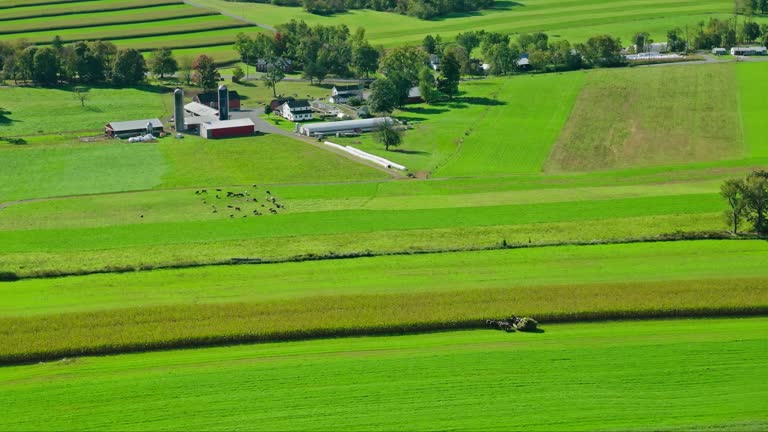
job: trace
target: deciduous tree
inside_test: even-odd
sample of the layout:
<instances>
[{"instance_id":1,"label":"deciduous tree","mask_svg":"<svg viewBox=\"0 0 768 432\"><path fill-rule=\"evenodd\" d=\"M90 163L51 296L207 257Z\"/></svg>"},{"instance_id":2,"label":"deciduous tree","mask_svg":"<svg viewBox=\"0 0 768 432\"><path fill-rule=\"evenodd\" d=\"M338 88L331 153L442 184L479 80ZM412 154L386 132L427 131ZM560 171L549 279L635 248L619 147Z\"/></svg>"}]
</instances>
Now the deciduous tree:
<instances>
[{"instance_id":1,"label":"deciduous tree","mask_svg":"<svg viewBox=\"0 0 768 432\"><path fill-rule=\"evenodd\" d=\"M118 51L115 61L113 70L112 79L115 84L122 86L128 86L135 85L144 81L147 68L144 58L140 52L134 49L125 49Z\"/></svg>"},{"instance_id":2,"label":"deciduous tree","mask_svg":"<svg viewBox=\"0 0 768 432\"><path fill-rule=\"evenodd\" d=\"M385 145L385 150L389 151L389 147L398 147L402 142L402 133L392 121L385 121L380 123L376 129L374 135L374 139L378 142Z\"/></svg>"},{"instance_id":3,"label":"deciduous tree","mask_svg":"<svg viewBox=\"0 0 768 432\"><path fill-rule=\"evenodd\" d=\"M179 67L178 63L174 57L170 48L161 48L152 52L149 59L149 66L150 70L154 75L158 75L162 79L167 74L171 75L174 74L178 71Z\"/></svg>"},{"instance_id":4,"label":"deciduous tree","mask_svg":"<svg viewBox=\"0 0 768 432\"><path fill-rule=\"evenodd\" d=\"M368 106L371 111L377 113L388 113L394 110L395 107L398 106L398 94L396 85L388 78L382 78L375 81L371 86L371 92L368 101Z\"/></svg>"},{"instance_id":5,"label":"deciduous tree","mask_svg":"<svg viewBox=\"0 0 768 432\"><path fill-rule=\"evenodd\" d=\"M195 60L192 65L193 70L195 71L193 77L194 82L204 91L213 91L216 87L218 75L214 59L206 55L200 55Z\"/></svg>"},{"instance_id":6,"label":"deciduous tree","mask_svg":"<svg viewBox=\"0 0 768 432\"><path fill-rule=\"evenodd\" d=\"M745 194L746 190L746 186L744 180L740 179L731 179L724 182L721 187L721 196L727 201L730 208L726 211L725 215L727 222L731 225L733 234L738 234L739 227L744 219L747 209L747 202Z\"/></svg>"}]
</instances>

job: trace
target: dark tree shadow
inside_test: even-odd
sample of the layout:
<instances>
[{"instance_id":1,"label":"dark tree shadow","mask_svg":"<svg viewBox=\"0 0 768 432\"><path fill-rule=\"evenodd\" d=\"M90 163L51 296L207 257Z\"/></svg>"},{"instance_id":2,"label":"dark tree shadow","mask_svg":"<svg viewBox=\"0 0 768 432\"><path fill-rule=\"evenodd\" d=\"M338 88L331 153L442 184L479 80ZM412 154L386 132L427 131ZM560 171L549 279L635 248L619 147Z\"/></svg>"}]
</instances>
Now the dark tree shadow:
<instances>
[{"instance_id":1,"label":"dark tree shadow","mask_svg":"<svg viewBox=\"0 0 768 432\"><path fill-rule=\"evenodd\" d=\"M0 137L0 138L0 142L5 142L14 145L25 145L29 143L24 139L22 138Z\"/></svg>"},{"instance_id":2,"label":"dark tree shadow","mask_svg":"<svg viewBox=\"0 0 768 432\"><path fill-rule=\"evenodd\" d=\"M390 150L391 152L404 154L415 155L426 155L430 154L429 152L417 150L409 150L397 148Z\"/></svg>"},{"instance_id":3,"label":"dark tree shadow","mask_svg":"<svg viewBox=\"0 0 768 432\"><path fill-rule=\"evenodd\" d=\"M428 119L424 117L410 116L403 116L399 115L397 116L396 116L398 120L408 122L408 123L425 121Z\"/></svg>"},{"instance_id":4,"label":"dark tree shadow","mask_svg":"<svg viewBox=\"0 0 768 432\"><path fill-rule=\"evenodd\" d=\"M434 107L414 107L412 108L406 107L399 110L407 113L419 114L424 115L435 115L447 112L450 110L446 109L442 109Z\"/></svg>"}]
</instances>

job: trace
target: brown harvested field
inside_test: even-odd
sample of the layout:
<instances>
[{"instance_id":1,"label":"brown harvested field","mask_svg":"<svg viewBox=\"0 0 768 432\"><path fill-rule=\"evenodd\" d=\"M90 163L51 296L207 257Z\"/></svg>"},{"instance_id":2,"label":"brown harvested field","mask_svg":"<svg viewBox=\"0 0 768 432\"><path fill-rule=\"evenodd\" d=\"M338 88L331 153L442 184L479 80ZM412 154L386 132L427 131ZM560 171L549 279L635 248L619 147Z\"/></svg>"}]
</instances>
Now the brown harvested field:
<instances>
[{"instance_id":1,"label":"brown harvested field","mask_svg":"<svg viewBox=\"0 0 768 432\"><path fill-rule=\"evenodd\" d=\"M677 163L728 159L743 156L743 135L739 118L738 93L735 67L731 64L724 65L672 66L593 71L588 74L587 81L545 166L545 171L585 171L673 164Z\"/></svg>"}]
</instances>

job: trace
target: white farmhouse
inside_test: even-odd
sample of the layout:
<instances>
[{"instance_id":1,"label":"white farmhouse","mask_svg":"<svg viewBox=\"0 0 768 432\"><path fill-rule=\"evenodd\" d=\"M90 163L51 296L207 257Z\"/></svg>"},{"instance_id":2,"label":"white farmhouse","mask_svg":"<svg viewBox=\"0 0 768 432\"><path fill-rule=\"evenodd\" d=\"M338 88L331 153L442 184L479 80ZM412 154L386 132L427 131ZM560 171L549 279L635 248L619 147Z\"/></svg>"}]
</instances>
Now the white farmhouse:
<instances>
[{"instance_id":1,"label":"white farmhouse","mask_svg":"<svg viewBox=\"0 0 768 432\"><path fill-rule=\"evenodd\" d=\"M364 99L362 86L356 85L349 85L347 86L334 86L329 101L337 104L346 103L349 99L356 98L361 101Z\"/></svg>"},{"instance_id":2,"label":"white farmhouse","mask_svg":"<svg viewBox=\"0 0 768 432\"><path fill-rule=\"evenodd\" d=\"M288 100L278 107L278 114L288 120L293 122L311 120L314 118L312 108L310 102L307 100Z\"/></svg>"}]
</instances>

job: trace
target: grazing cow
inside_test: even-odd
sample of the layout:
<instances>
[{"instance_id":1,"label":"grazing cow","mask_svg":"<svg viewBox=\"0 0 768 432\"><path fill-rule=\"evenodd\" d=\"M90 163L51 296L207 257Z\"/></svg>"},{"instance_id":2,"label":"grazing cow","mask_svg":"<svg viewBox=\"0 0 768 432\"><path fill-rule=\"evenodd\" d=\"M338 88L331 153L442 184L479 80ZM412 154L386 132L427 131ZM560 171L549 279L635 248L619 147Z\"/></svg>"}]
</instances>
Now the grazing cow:
<instances>
[{"instance_id":1,"label":"grazing cow","mask_svg":"<svg viewBox=\"0 0 768 432\"><path fill-rule=\"evenodd\" d=\"M241 211L241 208L239 207L235 207L233 208L237 211Z\"/></svg>"},{"instance_id":2,"label":"grazing cow","mask_svg":"<svg viewBox=\"0 0 768 432\"><path fill-rule=\"evenodd\" d=\"M217 187L216 191L220 192L223 190L218 188Z\"/></svg>"},{"instance_id":3,"label":"grazing cow","mask_svg":"<svg viewBox=\"0 0 768 432\"><path fill-rule=\"evenodd\" d=\"M229 190L226 194L227 197L230 198L228 197L233 197L234 195L234 193L230 191Z\"/></svg>"},{"instance_id":4,"label":"grazing cow","mask_svg":"<svg viewBox=\"0 0 768 432\"><path fill-rule=\"evenodd\" d=\"M199 189L198 191L197 189L195 192L196 195L199 195L200 193Z\"/></svg>"},{"instance_id":5,"label":"grazing cow","mask_svg":"<svg viewBox=\"0 0 768 432\"><path fill-rule=\"evenodd\" d=\"M230 218L234 218L234 215L232 214L229 215Z\"/></svg>"},{"instance_id":6,"label":"grazing cow","mask_svg":"<svg viewBox=\"0 0 768 432\"><path fill-rule=\"evenodd\" d=\"M230 209L234 207L231 205L227 205L227 208L231 208Z\"/></svg>"},{"instance_id":7,"label":"grazing cow","mask_svg":"<svg viewBox=\"0 0 768 432\"><path fill-rule=\"evenodd\" d=\"M207 189L202 189L201 192L203 194L207 194Z\"/></svg>"},{"instance_id":8,"label":"grazing cow","mask_svg":"<svg viewBox=\"0 0 768 432\"><path fill-rule=\"evenodd\" d=\"M268 189L266 192L266 194L271 195L271 193Z\"/></svg>"},{"instance_id":9,"label":"grazing cow","mask_svg":"<svg viewBox=\"0 0 768 432\"><path fill-rule=\"evenodd\" d=\"M257 188L258 186L255 184L252 185L253 188Z\"/></svg>"},{"instance_id":10,"label":"grazing cow","mask_svg":"<svg viewBox=\"0 0 768 432\"><path fill-rule=\"evenodd\" d=\"M221 199L220 195L217 194L216 197L217 199Z\"/></svg>"},{"instance_id":11,"label":"grazing cow","mask_svg":"<svg viewBox=\"0 0 768 432\"><path fill-rule=\"evenodd\" d=\"M218 212L215 208L214 210L213 208L212 213L217 213Z\"/></svg>"}]
</instances>

